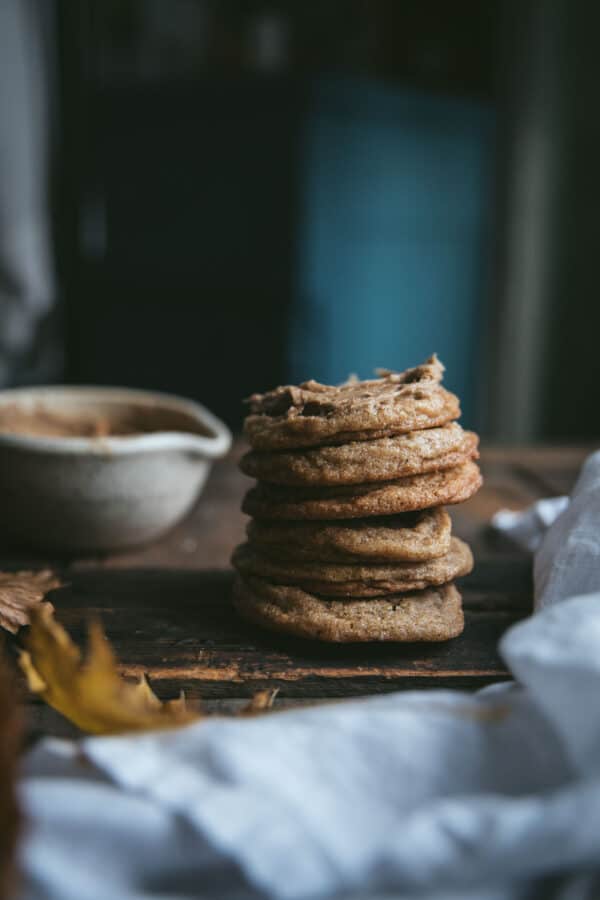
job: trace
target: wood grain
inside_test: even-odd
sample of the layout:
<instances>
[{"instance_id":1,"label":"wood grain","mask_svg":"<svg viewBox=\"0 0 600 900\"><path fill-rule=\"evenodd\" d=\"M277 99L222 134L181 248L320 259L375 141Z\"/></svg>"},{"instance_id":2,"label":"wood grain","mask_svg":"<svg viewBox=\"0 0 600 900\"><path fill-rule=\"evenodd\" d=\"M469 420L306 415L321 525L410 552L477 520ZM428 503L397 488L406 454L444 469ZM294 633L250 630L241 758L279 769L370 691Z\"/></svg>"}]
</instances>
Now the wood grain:
<instances>
[{"instance_id":1,"label":"wood grain","mask_svg":"<svg viewBox=\"0 0 600 900\"><path fill-rule=\"evenodd\" d=\"M445 644L335 646L270 634L239 620L231 605L230 549L243 538L245 518L238 509L248 481L235 467L242 448L238 444L229 458L217 465L203 497L187 520L157 544L118 556L79 560L30 558L22 554L6 555L2 568L15 568L25 564L56 565L69 585L51 595L59 617L78 642L84 642L88 620L100 618L127 675L148 674L159 696L174 697L182 688L191 699L202 697L215 709L230 709L257 690L268 687L279 687L278 706L406 689L441 687L478 688L508 676L495 647L505 630L531 611L532 598L530 558L490 531L489 518L500 507L521 508L543 495L570 490L587 449L535 448L510 449L484 448L482 457L485 486L471 501L452 510L455 532L472 543L476 559L476 570L462 582L466 619L465 634ZM33 702L30 722L39 731L64 734L65 728L51 712Z\"/></svg>"}]
</instances>

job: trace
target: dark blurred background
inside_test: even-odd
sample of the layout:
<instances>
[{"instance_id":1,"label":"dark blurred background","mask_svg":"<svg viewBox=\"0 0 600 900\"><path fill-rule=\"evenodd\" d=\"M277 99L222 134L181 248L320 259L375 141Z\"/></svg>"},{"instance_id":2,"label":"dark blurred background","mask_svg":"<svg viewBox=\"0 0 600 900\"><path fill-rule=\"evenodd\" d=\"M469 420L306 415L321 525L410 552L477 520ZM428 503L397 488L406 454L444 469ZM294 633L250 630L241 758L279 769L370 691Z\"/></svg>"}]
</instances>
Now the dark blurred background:
<instances>
[{"instance_id":1,"label":"dark blurred background","mask_svg":"<svg viewBox=\"0 0 600 900\"><path fill-rule=\"evenodd\" d=\"M436 351L447 365L447 384L463 398L464 421L494 441L592 440L600 435L599 307L596 284L600 127L600 5L594 2L471 0L322 0L318 3L245 0L2 0L0 7L0 385L57 381L130 385L171 391L198 398L235 427L240 427L243 395L290 380L342 381L351 371L365 377L377 366L403 369Z\"/></svg>"}]
</instances>

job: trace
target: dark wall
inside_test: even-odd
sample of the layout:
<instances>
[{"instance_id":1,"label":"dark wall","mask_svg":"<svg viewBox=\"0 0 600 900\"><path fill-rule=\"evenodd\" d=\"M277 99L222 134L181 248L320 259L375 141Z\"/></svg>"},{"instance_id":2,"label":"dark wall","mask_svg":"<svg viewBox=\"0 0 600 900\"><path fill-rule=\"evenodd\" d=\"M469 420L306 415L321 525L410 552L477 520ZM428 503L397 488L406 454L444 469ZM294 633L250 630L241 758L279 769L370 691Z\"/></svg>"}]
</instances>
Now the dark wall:
<instances>
[{"instance_id":1,"label":"dark wall","mask_svg":"<svg viewBox=\"0 0 600 900\"><path fill-rule=\"evenodd\" d=\"M190 394L215 407L228 421L238 421L242 394L284 379L284 340L291 273L295 198L295 133L298 123L298 100L296 86L288 80L254 78L237 81L211 79L209 83L138 89L105 90L93 99L95 116L88 132L94 136L87 148L88 164L82 174L77 275L71 286L69 307L71 379L123 383Z\"/></svg>"},{"instance_id":2,"label":"dark wall","mask_svg":"<svg viewBox=\"0 0 600 900\"><path fill-rule=\"evenodd\" d=\"M560 51L561 91L557 99L557 114L560 118L559 146L558 195L554 234L554 277L548 299L549 336L545 365L546 372L542 424L544 436L555 440L574 437L595 438L600 437L600 301L598 295L598 274L600 254L600 234L598 220L600 197L600 113L598 109L598 91L600 87L600 54L598 44L600 29L600 5L589 0L573 3L563 0L559 3L561 28Z\"/></svg>"},{"instance_id":3,"label":"dark wall","mask_svg":"<svg viewBox=\"0 0 600 900\"><path fill-rule=\"evenodd\" d=\"M234 425L240 425L243 395L284 381L292 374L314 375L309 353L292 361L303 284L301 240L318 241L319 223L306 221L307 136L314 85L334 72L340 82L359 78L381 96L411 91L489 99L492 83L491 39L494 3L484 9L472 0L453 5L437 0L425 11L418 2L327 0L320 4L240 2L145 4L143 0L60 0L62 216L58 242L68 330L67 355L69 381L129 384L178 392L199 398ZM261 73L260 48L254 47L256 24L267 13L285 23L286 50L278 64ZM394 346L382 355L374 349L367 363L400 366L417 363L416 351L402 352ZM338 379L364 364L351 353L353 361L320 373ZM332 167L346 149L343 138L326 163ZM352 302L374 304L378 299L369 291ZM332 311L345 301L326 289ZM162 24L154 18L161 9L170 11ZM325 340L317 329L307 343ZM383 307L396 295L391 284Z\"/></svg>"}]
</instances>

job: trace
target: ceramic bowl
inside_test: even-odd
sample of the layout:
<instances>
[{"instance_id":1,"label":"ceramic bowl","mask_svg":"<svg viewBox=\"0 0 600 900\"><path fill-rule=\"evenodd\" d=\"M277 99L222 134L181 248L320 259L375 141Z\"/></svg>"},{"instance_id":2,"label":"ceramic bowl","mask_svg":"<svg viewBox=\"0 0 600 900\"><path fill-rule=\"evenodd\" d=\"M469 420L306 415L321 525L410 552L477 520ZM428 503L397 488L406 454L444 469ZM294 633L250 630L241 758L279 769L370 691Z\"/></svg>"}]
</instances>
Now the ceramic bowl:
<instances>
[{"instance_id":1,"label":"ceramic bowl","mask_svg":"<svg viewBox=\"0 0 600 900\"><path fill-rule=\"evenodd\" d=\"M71 420L83 417L111 424L107 436L54 436L0 431L0 533L12 542L31 547L71 552L111 551L153 541L177 523L191 509L202 490L214 460L226 454L232 441L227 427L200 404L171 395L120 388L54 386L0 390L0 418L16 410L18 414L49 415ZM113 434L124 420L129 422L131 433Z\"/></svg>"}]
</instances>

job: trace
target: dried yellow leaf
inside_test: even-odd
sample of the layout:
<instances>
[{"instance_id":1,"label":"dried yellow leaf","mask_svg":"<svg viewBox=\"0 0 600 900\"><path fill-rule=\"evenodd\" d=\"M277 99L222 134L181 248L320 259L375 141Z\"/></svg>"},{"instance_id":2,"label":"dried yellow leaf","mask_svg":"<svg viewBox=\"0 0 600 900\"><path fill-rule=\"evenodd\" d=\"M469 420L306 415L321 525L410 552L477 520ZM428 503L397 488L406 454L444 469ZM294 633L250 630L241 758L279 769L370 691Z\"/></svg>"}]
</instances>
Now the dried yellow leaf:
<instances>
[{"instance_id":1,"label":"dried yellow leaf","mask_svg":"<svg viewBox=\"0 0 600 900\"><path fill-rule=\"evenodd\" d=\"M31 611L41 603L48 592L61 586L61 582L51 570L42 570L35 572L28 571L12 572L0 572L0 627L12 633L16 633L20 627L29 624ZM52 609L51 604L46 604Z\"/></svg>"},{"instance_id":2,"label":"dried yellow leaf","mask_svg":"<svg viewBox=\"0 0 600 900\"><path fill-rule=\"evenodd\" d=\"M170 728L201 719L201 714L188 709L183 696L175 700L163 702L153 693L144 675L135 683L128 682L119 673L115 657L100 625L96 623L90 627L87 659L83 660L80 651L60 624L54 618L52 609L45 604L31 609L31 626L25 640L26 650L21 652L19 662L31 690L84 731L95 734L109 734Z\"/></svg>"},{"instance_id":3,"label":"dried yellow leaf","mask_svg":"<svg viewBox=\"0 0 600 900\"><path fill-rule=\"evenodd\" d=\"M271 709L279 688L261 690L255 693L251 700L239 711L239 715L244 716L251 716L256 715Z\"/></svg>"}]
</instances>

